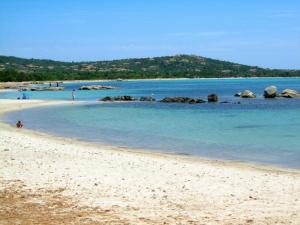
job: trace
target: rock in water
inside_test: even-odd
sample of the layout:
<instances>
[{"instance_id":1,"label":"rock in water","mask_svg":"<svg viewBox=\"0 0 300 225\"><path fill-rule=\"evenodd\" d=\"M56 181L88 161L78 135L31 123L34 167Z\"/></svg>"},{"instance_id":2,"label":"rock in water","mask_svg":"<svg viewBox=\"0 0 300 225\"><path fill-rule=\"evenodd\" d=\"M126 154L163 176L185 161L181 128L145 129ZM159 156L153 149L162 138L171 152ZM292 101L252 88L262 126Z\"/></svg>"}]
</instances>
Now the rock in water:
<instances>
[{"instance_id":1,"label":"rock in water","mask_svg":"<svg viewBox=\"0 0 300 225\"><path fill-rule=\"evenodd\" d=\"M102 97L101 101L113 101L113 98L108 96L107 96L103 98Z\"/></svg>"},{"instance_id":2,"label":"rock in water","mask_svg":"<svg viewBox=\"0 0 300 225\"><path fill-rule=\"evenodd\" d=\"M151 96L142 96L144 97L140 97L140 101L152 101L150 102L155 101L157 100L153 97Z\"/></svg>"},{"instance_id":3,"label":"rock in water","mask_svg":"<svg viewBox=\"0 0 300 225\"><path fill-rule=\"evenodd\" d=\"M295 98L300 97L300 93L297 92L297 91L290 89L286 89L282 91L281 96L287 98Z\"/></svg>"},{"instance_id":4,"label":"rock in water","mask_svg":"<svg viewBox=\"0 0 300 225\"><path fill-rule=\"evenodd\" d=\"M242 93L243 92L238 92L233 96L237 97L241 97Z\"/></svg>"},{"instance_id":5,"label":"rock in water","mask_svg":"<svg viewBox=\"0 0 300 225\"><path fill-rule=\"evenodd\" d=\"M242 92L240 96L240 97L245 98L256 98L256 95L252 92L248 90L246 90Z\"/></svg>"},{"instance_id":6,"label":"rock in water","mask_svg":"<svg viewBox=\"0 0 300 225\"><path fill-rule=\"evenodd\" d=\"M91 85L89 86L82 86L78 89L81 90L105 90L114 89L116 88L111 86L95 85Z\"/></svg>"},{"instance_id":7,"label":"rock in water","mask_svg":"<svg viewBox=\"0 0 300 225\"><path fill-rule=\"evenodd\" d=\"M160 101L160 102L167 103L184 103L195 104L204 103L205 101L201 99L197 99L186 97L165 97L165 98Z\"/></svg>"},{"instance_id":8,"label":"rock in water","mask_svg":"<svg viewBox=\"0 0 300 225\"><path fill-rule=\"evenodd\" d=\"M207 96L208 103L209 102L217 102L218 100L218 96L215 94L211 94Z\"/></svg>"},{"instance_id":9,"label":"rock in water","mask_svg":"<svg viewBox=\"0 0 300 225\"><path fill-rule=\"evenodd\" d=\"M113 100L118 101L135 101L136 99L134 97L130 96L118 96L113 98L115 99Z\"/></svg>"},{"instance_id":10,"label":"rock in water","mask_svg":"<svg viewBox=\"0 0 300 225\"><path fill-rule=\"evenodd\" d=\"M46 88L45 91L63 91L64 89L64 87L48 87L50 88Z\"/></svg>"},{"instance_id":11,"label":"rock in water","mask_svg":"<svg viewBox=\"0 0 300 225\"><path fill-rule=\"evenodd\" d=\"M136 99L134 97L130 96L119 96L113 97L107 96L99 100L102 101L135 101Z\"/></svg>"},{"instance_id":12,"label":"rock in water","mask_svg":"<svg viewBox=\"0 0 300 225\"><path fill-rule=\"evenodd\" d=\"M265 87L264 93L264 97L267 98L273 98L277 97L277 87L275 86L270 86L266 88Z\"/></svg>"}]
</instances>

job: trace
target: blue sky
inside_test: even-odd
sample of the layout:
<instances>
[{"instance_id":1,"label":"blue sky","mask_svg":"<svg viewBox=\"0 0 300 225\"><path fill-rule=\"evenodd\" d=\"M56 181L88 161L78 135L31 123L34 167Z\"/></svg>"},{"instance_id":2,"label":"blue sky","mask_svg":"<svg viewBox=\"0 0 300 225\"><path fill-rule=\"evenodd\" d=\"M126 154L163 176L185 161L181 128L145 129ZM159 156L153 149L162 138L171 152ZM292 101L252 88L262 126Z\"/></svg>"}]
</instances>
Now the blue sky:
<instances>
[{"instance_id":1,"label":"blue sky","mask_svg":"<svg viewBox=\"0 0 300 225\"><path fill-rule=\"evenodd\" d=\"M179 54L193 54L251 65L258 65L263 67L300 69L300 0L294 0L198 0L92 0L0 0L0 55L10 55L29 58L45 58L68 61L102 60L139 57L148 57Z\"/></svg>"}]
</instances>

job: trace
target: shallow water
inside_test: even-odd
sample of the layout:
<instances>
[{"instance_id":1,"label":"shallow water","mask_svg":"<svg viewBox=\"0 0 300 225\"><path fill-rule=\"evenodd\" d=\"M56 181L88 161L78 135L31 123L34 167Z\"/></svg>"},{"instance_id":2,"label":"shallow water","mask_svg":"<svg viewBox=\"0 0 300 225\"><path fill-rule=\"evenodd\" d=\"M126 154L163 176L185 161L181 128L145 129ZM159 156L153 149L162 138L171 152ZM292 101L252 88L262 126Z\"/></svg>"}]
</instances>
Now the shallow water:
<instances>
[{"instance_id":1,"label":"shallow water","mask_svg":"<svg viewBox=\"0 0 300 225\"><path fill-rule=\"evenodd\" d=\"M93 100L108 95L128 94L138 96L153 94L159 99L168 96L179 96L200 97L212 92L218 93L222 100L229 100L230 104L211 104L207 103L196 105L183 104L149 103L136 102L130 103L103 103L92 101L87 103L62 106L56 106L36 108L11 113L4 116L4 120L14 124L17 119L23 120L27 128L43 131L48 133L97 142L129 147L202 156L211 158L237 160L248 162L264 163L294 168L300 168L300 99L272 99L267 100L260 97L256 99L237 99L232 97L235 92L246 89L261 93L266 86L275 84L279 89L288 88L300 90L300 80L296 78L290 79L245 79L223 80L195 80L173 81L137 81L109 83L109 85L120 85L120 89L116 90L84 92L78 92L78 98ZM68 91L55 93L55 98L66 99ZM46 93L33 93L32 98L49 98ZM238 100L242 104L235 104Z\"/></svg>"},{"instance_id":2,"label":"shallow water","mask_svg":"<svg viewBox=\"0 0 300 225\"><path fill-rule=\"evenodd\" d=\"M221 100L228 100L233 99L233 95L234 93L248 89L256 93L259 99L261 98L263 93L264 88L270 85L276 85L280 91L286 88L295 89L300 91L300 78L244 78L239 79L204 79L174 80L156 80L134 81L126 81L120 82L116 81L104 82L78 83L64 83L65 91L54 92L52 91L38 92L24 92L27 96L31 99L61 99L66 100L71 99L71 93L73 89L77 89L83 85L110 85L118 88L117 89L111 90L85 91L76 91L76 98L79 100L95 100L107 96L128 95L132 95L137 97L141 96L154 95L158 100L166 96L178 96L201 97L205 97L210 93L217 93L221 98ZM0 98L16 99L21 96L22 96L23 92L4 92L0 92Z\"/></svg>"}]
</instances>

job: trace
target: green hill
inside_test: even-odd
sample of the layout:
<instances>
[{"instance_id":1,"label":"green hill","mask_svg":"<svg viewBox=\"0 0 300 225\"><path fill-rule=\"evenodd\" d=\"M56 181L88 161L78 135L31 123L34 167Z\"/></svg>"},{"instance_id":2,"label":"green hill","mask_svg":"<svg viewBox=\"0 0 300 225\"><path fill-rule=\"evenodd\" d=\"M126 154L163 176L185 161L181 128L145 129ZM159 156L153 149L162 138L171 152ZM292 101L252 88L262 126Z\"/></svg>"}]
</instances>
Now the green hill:
<instances>
[{"instance_id":1,"label":"green hill","mask_svg":"<svg viewBox=\"0 0 300 225\"><path fill-rule=\"evenodd\" d=\"M0 81L22 81L65 80L117 79L118 78L125 79L167 78L207 78L214 77L218 78L225 77L254 77L279 76L283 77L300 76L300 70L276 70L238 64L230 62L217 60L193 55L178 55L172 56L149 58L125 59L120 60L104 61L74 62L63 62L50 60L28 59L4 56L0 56Z\"/></svg>"}]
</instances>

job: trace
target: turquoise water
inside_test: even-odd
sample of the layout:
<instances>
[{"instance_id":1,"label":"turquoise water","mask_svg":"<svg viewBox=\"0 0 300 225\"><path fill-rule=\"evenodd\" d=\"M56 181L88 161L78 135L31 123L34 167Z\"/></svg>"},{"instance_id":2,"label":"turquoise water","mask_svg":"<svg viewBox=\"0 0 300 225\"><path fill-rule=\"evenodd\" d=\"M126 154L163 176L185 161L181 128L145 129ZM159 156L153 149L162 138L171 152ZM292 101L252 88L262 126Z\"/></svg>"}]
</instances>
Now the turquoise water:
<instances>
[{"instance_id":1,"label":"turquoise water","mask_svg":"<svg viewBox=\"0 0 300 225\"><path fill-rule=\"evenodd\" d=\"M42 107L15 112L5 115L3 119L13 124L18 119L23 120L27 128L38 130L53 134L76 138L90 141L134 148L142 148L156 151L160 151L201 156L217 159L226 159L269 164L295 168L300 168L300 99L264 99L260 96L256 99L237 99L232 97L235 92L247 89L253 90L259 95L267 85L276 85L279 89L290 88L300 91L300 79L295 78L291 79L245 79L223 80L195 80L173 81L143 81L115 82L116 85L121 85L119 90L108 91L78 92L78 98L88 100L86 103L63 106ZM218 93L222 100L228 100L230 104L211 104L207 103L196 105L181 104L147 103L138 102L130 103L102 103L93 101L100 97L107 95L130 94L136 96L154 94L158 99L168 96L181 96L200 97L212 92ZM68 98L68 91L56 93L52 97L50 93L34 93L33 98L58 98L63 99ZM5 96L13 96L18 93L10 93ZM75 88L71 83L69 88ZM235 104L238 100L242 104Z\"/></svg>"},{"instance_id":2,"label":"turquoise water","mask_svg":"<svg viewBox=\"0 0 300 225\"><path fill-rule=\"evenodd\" d=\"M86 91L77 91L76 96L77 100L96 100L108 95L110 96L125 95L141 96L154 94L156 98L160 99L166 96L178 96L201 97L206 97L208 93L216 93L220 96L221 100L228 100L232 99L234 93L248 89L256 93L259 99L261 98L263 93L264 88L270 85L275 85L281 90L287 88L299 90L300 88L300 78L256 78L246 79L242 78L240 79L210 79L196 80L192 79L188 80L158 80L136 81L125 81L121 82L115 81L108 82L76 83L68 83L64 84L65 88L65 91L53 92L24 92L31 99L58 99L67 100L71 99L71 93L73 89L77 89L83 85L91 85L98 84L114 86L118 88L114 90ZM16 99L21 96L23 92L4 92L0 92L0 98Z\"/></svg>"}]
</instances>

